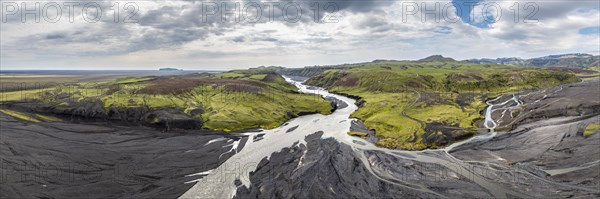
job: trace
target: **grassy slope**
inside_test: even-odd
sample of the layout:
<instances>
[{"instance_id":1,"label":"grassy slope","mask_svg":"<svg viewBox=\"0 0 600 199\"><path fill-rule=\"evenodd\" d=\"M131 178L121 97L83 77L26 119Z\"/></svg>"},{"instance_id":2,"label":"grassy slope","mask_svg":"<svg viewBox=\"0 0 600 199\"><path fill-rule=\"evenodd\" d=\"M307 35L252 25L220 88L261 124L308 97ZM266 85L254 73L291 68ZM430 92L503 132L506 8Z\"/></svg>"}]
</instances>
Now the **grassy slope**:
<instances>
[{"instance_id":1,"label":"grassy slope","mask_svg":"<svg viewBox=\"0 0 600 199\"><path fill-rule=\"evenodd\" d=\"M41 121L37 119L28 115L17 111L2 109L0 109L0 112L11 116L19 119L31 122L39 122Z\"/></svg>"},{"instance_id":2,"label":"grassy slope","mask_svg":"<svg viewBox=\"0 0 600 199\"><path fill-rule=\"evenodd\" d=\"M31 122L42 122L40 121L49 122L58 122L62 121L61 119L51 116L44 115L40 114L35 114L27 113L11 110L4 109L0 109L0 113L3 113L19 119Z\"/></svg>"},{"instance_id":3,"label":"grassy slope","mask_svg":"<svg viewBox=\"0 0 600 199\"><path fill-rule=\"evenodd\" d=\"M287 82L281 77L269 71L257 70L240 70L210 75L186 75L170 77L139 77L123 78L107 83L81 83L77 85L66 86L64 85L43 89L7 92L0 93L0 101L17 101L25 99L34 99L59 106L68 106L74 102L93 99L100 100L106 109L110 107L147 107L153 109L167 107L183 109L185 113L194 117L202 118L204 127L212 130L231 131L252 128L274 128L280 125L292 117L307 113L316 113L327 114L331 113L331 103L316 95L309 95L297 93L295 87Z\"/></svg>"},{"instance_id":4,"label":"grassy slope","mask_svg":"<svg viewBox=\"0 0 600 199\"><path fill-rule=\"evenodd\" d=\"M327 87L332 91L361 97L359 102L360 108L352 116L363 120L366 126L377 131L376 135L382 138L377 144L385 147L415 150L438 147L437 144L443 145L452 142L433 142L423 140L428 137L447 139L441 130L431 130L430 135L426 135L426 126L436 123L447 129L460 129L459 134L473 134L478 121L482 119L481 111L485 108L485 99L504 93L515 92L519 90L556 85L580 80L572 74L544 70L500 65L484 65L468 64L460 62L379 62L341 69L329 70L308 80L308 84Z\"/></svg>"},{"instance_id":5,"label":"grassy slope","mask_svg":"<svg viewBox=\"0 0 600 199\"><path fill-rule=\"evenodd\" d=\"M588 124L583 134L584 136L588 136L598 132L600 131L600 123L592 123Z\"/></svg>"}]
</instances>

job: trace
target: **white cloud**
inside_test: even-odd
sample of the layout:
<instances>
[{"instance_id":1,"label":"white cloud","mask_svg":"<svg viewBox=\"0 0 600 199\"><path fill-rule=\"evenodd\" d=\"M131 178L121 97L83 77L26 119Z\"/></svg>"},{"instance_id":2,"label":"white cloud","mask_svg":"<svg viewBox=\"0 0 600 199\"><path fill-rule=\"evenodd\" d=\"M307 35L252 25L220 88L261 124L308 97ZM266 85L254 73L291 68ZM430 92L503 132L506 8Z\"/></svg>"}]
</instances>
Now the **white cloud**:
<instances>
[{"instance_id":1,"label":"white cloud","mask_svg":"<svg viewBox=\"0 0 600 199\"><path fill-rule=\"evenodd\" d=\"M510 8L517 1L496 1L502 11L502 16L496 16L499 20L484 29L461 21L453 22L449 20L457 17L453 8L448 9L444 18L437 22L428 14L424 22L421 13L403 15L402 2L382 1L355 3L343 1L336 2L341 10L335 13L339 21L335 23L315 23L308 3L303 1L303 19L295 23L284 22L281 18L272 22L246 23L218 23L218 17L206 22L202 21L202 2L172 1L159 3L146 1L135 2L139 5L139 23L114 23L110 17L96 23L88 23L80 20L73 23L63 20L58 23L22 23L15 21L1 24L2 69L43 68L54 67L76 69L86 68L107 69L154 69L159 65L178 66L184 68L241 68L260 65L280 65L296 67L300 66L359 62L377 59L416 59L433 54L441 54L460 59L483 57L498 57L511 56L528 57L567 52L598 52L598 35L580 35L578 29L600 25L600 14L597 1L543 1L535 2L539 9L535 16L540 21L533 23L515 22ZM483 2L472 11L477 16L482 16L482 5L490 2ZM521 6L520 19L529 14L523 10L524 2L518 2ZM439 1L441 14L449 1ZM427 4L427 8L432 8L435 2L420 2L415 5ZM483 22L484 18L476 18L476 22ZM114 2L100 2L112 6Z\"/></svg>"}]
</instances>

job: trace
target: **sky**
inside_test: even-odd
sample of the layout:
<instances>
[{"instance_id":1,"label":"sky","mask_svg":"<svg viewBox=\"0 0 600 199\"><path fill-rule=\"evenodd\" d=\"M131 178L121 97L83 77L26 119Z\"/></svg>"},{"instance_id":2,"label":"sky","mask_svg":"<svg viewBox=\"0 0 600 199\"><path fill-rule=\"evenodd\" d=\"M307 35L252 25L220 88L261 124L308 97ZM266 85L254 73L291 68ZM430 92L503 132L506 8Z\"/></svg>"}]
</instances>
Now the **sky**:
<instances>
[{"instance_id":1,"label":"sky","mask_svg":"<svg viewBox=\"0 0 600 199\"><path fill-rule=\"evenodd\" d=\"M7 1L1 0L0 70L42 69L81 70L156 69L166 67L186 69L232 69L262 66L275 66L296 67L364 62L380 59L413 60L437 54L458 59L512 57L530 58L563 53L581 53L600 54L600 2L595 0L496 1L482 0L401 1L385 0L370 1L366 0L239 1L48 1Z\"/></svg>"}]
</instances>

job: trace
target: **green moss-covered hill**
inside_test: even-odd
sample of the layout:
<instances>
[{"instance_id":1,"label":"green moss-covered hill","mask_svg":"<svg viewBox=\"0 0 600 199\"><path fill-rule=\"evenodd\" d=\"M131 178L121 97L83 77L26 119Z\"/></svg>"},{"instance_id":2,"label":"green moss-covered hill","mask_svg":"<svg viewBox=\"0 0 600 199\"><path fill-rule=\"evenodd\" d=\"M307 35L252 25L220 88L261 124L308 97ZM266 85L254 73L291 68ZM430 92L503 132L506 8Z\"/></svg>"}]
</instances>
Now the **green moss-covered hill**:
<instances>
[{"instance_id":1,"label":"green moss-covered hill","mask_svg":"<svg viewBox=\"0 0 600 199\"><path fill-rule=\"evenodd\" d=\"M457 140L467 138L475 134L479 123L483 118L482 111L486 108L485 100L501 94L580 81L574 74L560 71L501 65L482 65L443 59L437 60L405 61L373 61L375 62L340 66L330 66L325 70L311 77L306 83L312 85L325 87L334 92L360 97L357 102L359 109L351 116L361 119L367 127L374 130L380 139L377 144L383 147L416 150L445 146ZM309 73L306 69L287 70L282 73L292 73L305 70L301 73Z\"/></svg>"},{"instance_id":2,"label":"green moss-covered hill","mask_svg":"<svg viewBox=\"0 0 600 199\"><path fill-rule=\"evenodd\" d=\"M110 82L92 82L49 86L42 89L33 89L0 93L0 100L6 105L18 106L32 112L45 112L68 117L102 120L116 120L139 123L170 129L177 128L202 128L220 131L232 131L255 128L275 128L291 118L302 114L313 113L330 114L333 106L319 95L298 94L296 87L286 82L281 76L270 70L256 70L240 70L214 74L193 74L173 76L121 78Z\"/></svg>"}]
</instances>

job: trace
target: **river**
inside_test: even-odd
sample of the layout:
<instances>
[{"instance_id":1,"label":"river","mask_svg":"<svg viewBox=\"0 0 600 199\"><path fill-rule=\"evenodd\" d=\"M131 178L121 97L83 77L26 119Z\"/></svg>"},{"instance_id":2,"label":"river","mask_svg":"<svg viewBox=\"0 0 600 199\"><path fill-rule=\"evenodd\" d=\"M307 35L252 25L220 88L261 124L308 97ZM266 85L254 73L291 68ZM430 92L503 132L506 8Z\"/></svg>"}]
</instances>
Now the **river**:
<instances>
[{"instance_id":1,"label":"river","mask_svg":"<svg viewBox=\"0 0 600 199\"><path fill-rule=\"evenodd\" d=\"M467 177L484 188L496 198L506 198L507 193L516 196L522 195L499 186L471 172L469 168L460 160L453 157L444 149L417 151L407 151L382 148L376 146L359 138L347 135L351 124L350 114L359 108L355 105L355 100L341 95L333 94L322 88L308 86L284 76L287 81L297 86L301 93L318 94L324 97L333 97L349 105L336 110L330 115L313 114L294 118L278 128L262 131L263 140L252 142L253 138L259 133L246 133L250 137L244 147L219 167L209 172L205 177L188 183L197 183L179 198L232 198L235 194L237 186L250 186L249 173L255 170L260 161L265 157L269 157L272 153L280 151L284 148L304 143L304 137L319 131L324 132L322 139L330 137L344 144L351 146L362 161L364 165L372 165L364 155L363 151L375 151L405 159L426 163L433 163L441 165L453 165L446 167L460 175ZM424 186L410 186L400 183L386 175L369 168L369 172L381 180L391 182L399 186L444 197ZM490 114L495 110L506 109L511 107L504 107L510 100L517 104L512 108L520 106L517 96L497 105L492 105L493 99L486 113L486 123L494 123L489 129L495 129L496 125ZM487 133L470 138L469 140L453 144L450 148L473 140L488 139L495 135ZM296 128L289 134L290 128ZM236 185L236 178L241 182ZM493 109L494 106L501 107L497 109Z\"/></svg>"}]
</instances>

